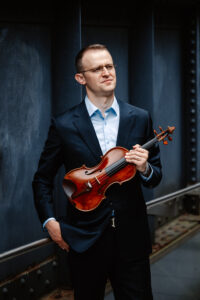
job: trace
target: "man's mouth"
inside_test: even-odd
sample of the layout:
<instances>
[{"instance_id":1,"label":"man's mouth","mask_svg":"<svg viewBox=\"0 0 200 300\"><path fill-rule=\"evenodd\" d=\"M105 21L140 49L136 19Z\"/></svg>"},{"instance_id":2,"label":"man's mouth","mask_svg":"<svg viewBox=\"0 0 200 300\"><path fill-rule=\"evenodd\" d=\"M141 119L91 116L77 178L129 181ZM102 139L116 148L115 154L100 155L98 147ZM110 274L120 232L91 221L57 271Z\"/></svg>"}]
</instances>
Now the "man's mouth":
<instances>
[{"instance_id":1,"label":"man's mouth","mask_svg":"<svg viewBox=\"0 0 200 300\"><path fill-rule=\"evenodd\" d=\"M102 82L103 83L108 83L112 82L112 79L107 79Z\"/></svg>"}]
</instances>

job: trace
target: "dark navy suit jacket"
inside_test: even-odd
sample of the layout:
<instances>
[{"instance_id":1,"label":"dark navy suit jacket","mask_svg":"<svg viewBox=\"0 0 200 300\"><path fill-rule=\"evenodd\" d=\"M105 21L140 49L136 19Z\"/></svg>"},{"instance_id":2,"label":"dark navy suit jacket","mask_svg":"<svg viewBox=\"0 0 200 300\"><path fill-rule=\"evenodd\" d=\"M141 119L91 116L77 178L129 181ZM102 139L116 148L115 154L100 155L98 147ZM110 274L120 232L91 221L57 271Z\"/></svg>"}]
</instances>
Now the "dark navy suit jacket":
<instances>
[{"instance_id":1,"label":"dark navy suit jacket","mask_svg":"<svg viewBox=\"0 0 200 300\"><path fill-rule=\"evenodd\" d=\"M81 167L84 163L87 167L92 167L98 164L101 160L102 152L94 129L87 111L84 101L83 102L57 117L52 119L52 123L49 130L48 137L41 155L38 168L33 180L33 186L35 205L40 219L42 223L49 217L55 217L60 223L62 235L64 239L74 251L82 252L88 249L99 237L110 221L113 208L115 210L116 224L116 235L120 250L125 256L137 258L143 257L151 252L151 246L146 209L146 205L144 200L141 188L141 184L151 188L155 187L161 180L161 167L159 153L159 146L155 145L150 149L149 162L153 170L153 174L150 180L145 182L138 173L131 180L120 185L116 183L109 187L106 193L106 197L95 210L87 212L79 211L71 205L66 197L64 205L66 211L62 214L56 215L53 207L53 188L55 176L60 166L64 165L66 173L75 168ZM151 118L147 111L123 102L118 101L120 109L120 120L117 141L117 146L121 146L127 149L131 149L133 145L138 144L142 145L154 137Z\"/></svg>"}]
</instances>

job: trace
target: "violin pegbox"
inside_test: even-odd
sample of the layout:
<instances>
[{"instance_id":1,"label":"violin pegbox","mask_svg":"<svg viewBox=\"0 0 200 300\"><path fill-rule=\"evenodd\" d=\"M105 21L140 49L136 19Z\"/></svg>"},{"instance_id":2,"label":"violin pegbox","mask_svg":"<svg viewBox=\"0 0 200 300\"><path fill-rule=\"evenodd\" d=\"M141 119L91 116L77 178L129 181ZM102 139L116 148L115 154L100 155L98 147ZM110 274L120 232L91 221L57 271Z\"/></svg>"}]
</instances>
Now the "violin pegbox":
<instances>
[{"instance_id":1,"label":"violin pegbox","mask_svg":"<svg viewBox=\"0 0 200 300\"><path fill-rule=\"evenodd\" d=\"M157 132L154 128L154 133L156 136L159 142L162 141L163 141L163 144L166 145L168 144L168 140L167 142L166 138L170 141L172 141L172 137L170 135L174 132L175 128L175 126L167 126L169 127L165 130L164 131L160 125L159 128L161 132L162 133L157 133Z\"/></svg>"}]
</instances>

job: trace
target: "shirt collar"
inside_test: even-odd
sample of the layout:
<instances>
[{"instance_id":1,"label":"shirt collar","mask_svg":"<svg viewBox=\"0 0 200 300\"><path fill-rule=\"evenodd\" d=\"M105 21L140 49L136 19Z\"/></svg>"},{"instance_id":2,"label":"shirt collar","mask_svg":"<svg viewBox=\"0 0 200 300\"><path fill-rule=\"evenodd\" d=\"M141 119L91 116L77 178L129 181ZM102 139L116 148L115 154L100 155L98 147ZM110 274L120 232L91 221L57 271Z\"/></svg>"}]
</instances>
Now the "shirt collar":
<instances>
[{"instance_id":1,"label":"shirt collar","mask_svg":"<svg viewBox=\"0 0 200 300\"><path fill-rule=\"evenodd\" d=\"M87 95L86 94L85 101L86 107L90 117L95 113L95 112L100 111L99 108L94 105L89 99ZM119 106L117 101L115 97L114 96L114 100L110 108L109 108L105 111L113 111L115 115L119 116Z\"/></svg>"}]
</instances>

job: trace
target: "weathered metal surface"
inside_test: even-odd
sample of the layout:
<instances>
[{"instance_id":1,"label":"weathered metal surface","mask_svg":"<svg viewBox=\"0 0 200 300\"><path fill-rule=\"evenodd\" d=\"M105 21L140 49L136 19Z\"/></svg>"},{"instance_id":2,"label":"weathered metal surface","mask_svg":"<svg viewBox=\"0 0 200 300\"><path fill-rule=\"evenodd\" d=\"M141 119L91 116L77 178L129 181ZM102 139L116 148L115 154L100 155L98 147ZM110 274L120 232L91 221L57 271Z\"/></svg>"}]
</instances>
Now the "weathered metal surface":
<instances>
[{"instance_id":1,"label":"weathered metal surface","mask_svg":"<svg viewBox=\"0 0 200 300\"><path fill-rule=\"evenodd\" d=\"M157 229L155 233L155 242L154 242L152 255L150 257L151 262L154 262L159 259L164 255L171 251L186 240L187 239L194 235L196 232L200 231L200 217L195 216L188 214L184 214Z\"/></svg>"},{"instance_id":2,"label":"weathered metal surface","mask_svg":"<svg viewBox=\"0 0 200 300\"><path fill-rule=\"evenodd\" d=\"M31 299L38 300L40 296L44 294L49 293L49 291L53 290L59 285L58 278L59 280L58 271L58 266L57 257L53 256L39 264L29 268L23 272L0 283L0 300L11 300L15 299L18 300Z\"/></svg>"}]
</instances>

